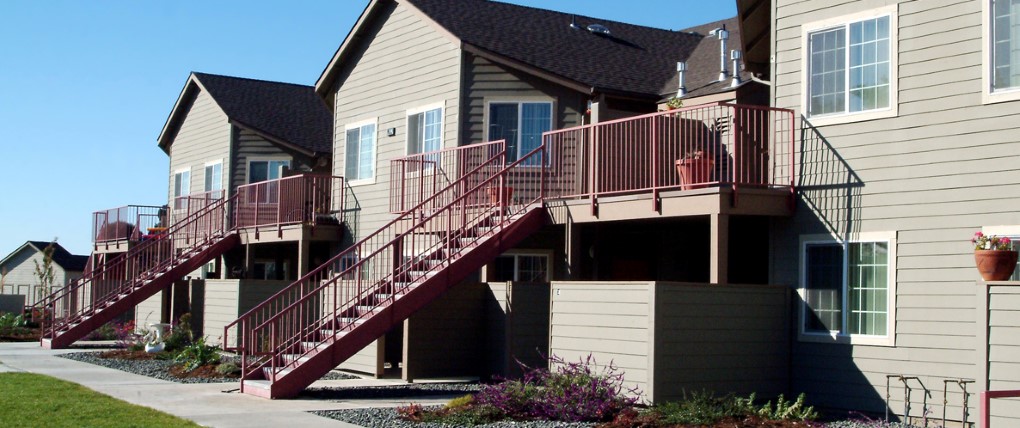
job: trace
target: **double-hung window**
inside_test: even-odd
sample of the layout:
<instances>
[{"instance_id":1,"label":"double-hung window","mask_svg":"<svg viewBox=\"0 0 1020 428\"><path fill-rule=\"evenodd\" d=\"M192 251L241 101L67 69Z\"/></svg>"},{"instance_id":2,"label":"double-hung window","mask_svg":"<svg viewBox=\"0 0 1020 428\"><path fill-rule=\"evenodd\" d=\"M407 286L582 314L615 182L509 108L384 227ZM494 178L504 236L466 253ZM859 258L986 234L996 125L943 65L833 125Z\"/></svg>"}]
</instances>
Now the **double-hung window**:
<instances>
[{"instance_id":1,"label":"double-hung window","mask_svg":"<svg viewBox=\"0 0 1020 428\"><path fill-rule=\"evenodd\" d=\"M894 115L896 106L896 23L894 6L891 10L887 8L851 18L805 25L805 108L808 116L814 118L830 116L855 115L881 112L880 116Z\"/></svg>"},{"instance_id":2,"label":"double-hung window","mask_svg":"<svg viewBox=\"0 0 1020 428\"><path fill-rule=\"evenodd\" d=\"M204 173L204 191L212 197L214 198L218 198L222 197L223 182L222 169L222 162L220 161L206 163Z\"/></svg>"},{"instance_id":3,"label":"double-hung window","mask_svg":"<svg viewBox=\"0 0 1020 428\"><path fill-rule=\"evenodd\" d=\"M173 192L174 200L174 208L179 210L182 209L187 209L187 197L190 193L190 169L185 169L175 172L174 177L174 188Z\"/></svg>"},{"instance_id":4,"label":"double-hung window","mask_svg":"<svg viewBox=\"0 0 1020 428\"><path fill-rule=\"evenodd\" d=\"M407 154L410 155L431 152L440 150L442 145L442 122L443 110L441 106L420 111L414 112L409 112L407 119Z\"/></svg>"},{"instance_id":5,"label":"double-hung window","mask_svg":"<svg viewBox=\"0 0 1020 428\"><path fill-rule=\"evenodd\" d=\"M352 184L362 181L373 180L375 171L374 167L376 152L376 122L372 122L350 125L346 126L345 163L345 179Z\"/></svg>"},{"instance_id":6,"label":"double-hung window","mask_svg":"<svg viewBox=\"0 0 1020 428\"><path fill-rule=\"evenodd\" d=\"M290 160L284 160L249 160L249 176L248 183L255 183L264 181L280 179L283 173L283 168L290 168Z\"/></svg>"},{"instance_id":7,"label":"double-hung window","mask_svg":"<svg viewBox=\"0 0 1020 428\"><path fill-rule=\"evenodd\" d=\"M506 140L507 162L513 162L537 148L542 144L542 134L552 129L552 102L490 102L488 106L488 141ZM537 159L529 164L538 164Z\"/></svg>"},{"instance_id":8,"label":"double-hung window","mask_svg":"<svg viewBox=\"0 0 1020 428\"><path fill-rule=\"evenodd\" d=\"M859 239L851 241L836 241L829 237L807 237L801 240L801 296L804 304L801 314L801 338L805 340L836 340L843 342L873 344L893 344L895 285L895 233L890 233L876 234L862 234Z\"/></svg>"},{"instance_id":9,"label":"double-hung window","mask_svg":"<svg viewBox=\"0 0 1020 428\"><path fill-rule=\"evenodd\" d=\"M984 0L985 23L984 32L984 76L985 90L983 94L985 102L1009 101L1020 99L1020 0Z\"/></svg>"}]
</instances>

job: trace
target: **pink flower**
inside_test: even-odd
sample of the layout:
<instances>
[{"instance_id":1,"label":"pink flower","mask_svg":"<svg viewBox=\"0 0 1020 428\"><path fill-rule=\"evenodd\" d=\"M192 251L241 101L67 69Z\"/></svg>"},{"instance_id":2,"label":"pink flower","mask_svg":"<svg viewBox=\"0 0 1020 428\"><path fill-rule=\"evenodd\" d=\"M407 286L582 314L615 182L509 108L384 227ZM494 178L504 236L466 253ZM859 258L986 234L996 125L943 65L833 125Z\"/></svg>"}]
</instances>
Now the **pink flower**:
<instances>
[{"instance_id":1,"label":"pink flower","mask_svg":"<svg viewBox=\"0 0 1020 428\"><path fill-rule=\"evenodd\" d=\"M1001 238L1000 242L1002 245L1007 246L1011 243L1011 241L1008 237L1005 237Z\"/></svg>"}]
</instances>

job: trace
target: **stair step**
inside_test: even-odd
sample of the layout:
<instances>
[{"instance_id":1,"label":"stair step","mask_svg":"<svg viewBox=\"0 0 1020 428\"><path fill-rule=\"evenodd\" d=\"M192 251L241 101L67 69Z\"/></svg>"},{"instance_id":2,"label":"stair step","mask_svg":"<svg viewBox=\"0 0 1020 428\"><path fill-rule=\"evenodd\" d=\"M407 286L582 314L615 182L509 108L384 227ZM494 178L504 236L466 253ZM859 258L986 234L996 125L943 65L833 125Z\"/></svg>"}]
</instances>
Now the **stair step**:
<instances>
[{"instance_id":1,"label":"stair step","mask_svg":"<svg viewBox=\"0 0 1020 428\"><path fill-rule=\"evenodd\" d=\"M281 355L281 359L287 364L290 364L295 362L302 363L309 361L311 359L311 355L314 355L317 351L315 353L305 354L285 354Z\"/></svg>"},{"instance_id":2,"label":"stair step","mask_svg":"<svg viewBox=\"0 0 1020 428\"><path fill-rule=\"evenodd\" d=\"M268 380L244 380L243 383L245 387L250 387L257 388L265 390L270 390L272 383Z\"/></svg>"}]
</instances>

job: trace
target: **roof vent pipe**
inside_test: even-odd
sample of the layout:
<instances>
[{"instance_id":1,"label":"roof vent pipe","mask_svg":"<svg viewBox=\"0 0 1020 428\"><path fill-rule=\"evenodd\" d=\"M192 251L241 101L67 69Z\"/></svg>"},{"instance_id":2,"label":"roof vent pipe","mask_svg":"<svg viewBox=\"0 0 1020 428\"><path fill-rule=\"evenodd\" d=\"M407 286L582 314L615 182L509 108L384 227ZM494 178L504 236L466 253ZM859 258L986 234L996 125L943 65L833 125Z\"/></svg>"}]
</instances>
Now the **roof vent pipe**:
<instances>
[{"instance_id":1,"label":"roof vent pipe","mask_svg":"<svg viewBox=\"0 0 1020 428\"><path fill-rule=\"evenodd\" d=\"M708 34L711 36L717 36L720 41L720 72L718 81L725 81L729 76L727 69L727 42L729 37L729 33L724 26L713 30Z\"/></svg>"},{"instance_id":2,"label":"roof vent pipe","mask_svg":"<svg viewBox=\"0 0 1020 428\"><path fill-rule=\"evenodd\" d=\"M676 96L679 98L685 96L687 93L687 89L685 85L686 78L687 66L686 62L677 62L678 82L678 91Z\"/></svg>"},{"instance_id":3,"label":"roof vent pipe","mask_svg":"<svg viewBox=\"0 0 1020 428\"><path fill-rule=\"evenodd\" d=\"M581 29L581 28L576 22L576 16L572 16L572 20L570 26L570 28L577 30Z\"/></svg>"},{"instance_id":4,"label":"roof vent pipe","mask_svg":"<svg viewBox=\"0 0 1020 428\"><path fill-rule=\"evenodd\" d=\"M737 87L742 83L739 72L740 68L741 51L737 50L732 50L730 53L730 57L732 60L733 77L732 80L731 87Z\"/></svg>"}]
</instances>

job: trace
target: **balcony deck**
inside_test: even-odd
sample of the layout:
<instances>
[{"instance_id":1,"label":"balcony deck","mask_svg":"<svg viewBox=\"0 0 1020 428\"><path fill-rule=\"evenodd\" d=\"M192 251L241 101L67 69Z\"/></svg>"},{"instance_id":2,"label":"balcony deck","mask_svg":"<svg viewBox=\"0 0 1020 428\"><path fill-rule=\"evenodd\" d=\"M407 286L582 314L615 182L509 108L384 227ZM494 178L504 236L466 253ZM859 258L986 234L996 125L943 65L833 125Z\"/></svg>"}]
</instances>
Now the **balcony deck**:
<instances>
[{"instance_id":1,"label":"balcony deck","mask_svg":"<svg viewBox=\"0 0 1020 428\"><path fill-rule=\"evenodd\" d=\"M557 222L587 222L711 215L752 215L791 216L795 179L794 115L791 110L721 103L715 103L661 112L543 133L541 146L542 156L515 173L516 188L503 188L498 194L513 200L541 197ZM505 142L497 141L414 155L394 160L391 166L390 210L396 214L407 210L503 149ZM500 186L493 185L489 190L495 196ZM466 192L474 183L465 183Z\"/></svg>"},{"instance_id":2,"label":"balcony deck","mask_svg":"<svg viewBox=\"0 0 1020 428\"><path fill-rule=\"evenodd\" d=\"M236 205L234 209L234 224L243 244L303 241L335 241L342 237L344 183L342 177L312 174L303 174L238 187Z\"/></svg>"}]
</instances>

